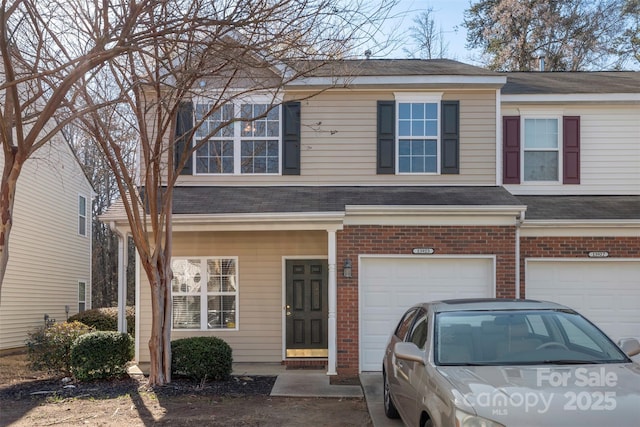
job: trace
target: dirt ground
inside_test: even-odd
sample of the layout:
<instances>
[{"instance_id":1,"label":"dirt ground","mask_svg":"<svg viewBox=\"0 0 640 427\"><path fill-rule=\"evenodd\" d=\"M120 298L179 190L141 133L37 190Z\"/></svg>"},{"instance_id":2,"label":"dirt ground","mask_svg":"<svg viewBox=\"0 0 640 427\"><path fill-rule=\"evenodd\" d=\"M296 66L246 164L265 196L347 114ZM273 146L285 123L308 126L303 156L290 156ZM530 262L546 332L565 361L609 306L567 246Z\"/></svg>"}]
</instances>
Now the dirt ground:
<instances>
[{"instance_id":1,"label":"dirt ground","mask_svg":"<svg viewBox=\"0 0 640 427\"><path fill-rule=\"evenodd\" d=\"M263 427L298 426L372 426L364 399L282 398L268 396L274 378L234 378L227 384L213 384L202 387L196 384L177 381L169 386L155 390L145 385L145 378L76 384L72 383L66 385L59 379L43 373L29 370L25 355L0 355L0 426L141 426L162 425L183 426L192 425L215 426L259 426Z\"/></svg>"}]
</instances>

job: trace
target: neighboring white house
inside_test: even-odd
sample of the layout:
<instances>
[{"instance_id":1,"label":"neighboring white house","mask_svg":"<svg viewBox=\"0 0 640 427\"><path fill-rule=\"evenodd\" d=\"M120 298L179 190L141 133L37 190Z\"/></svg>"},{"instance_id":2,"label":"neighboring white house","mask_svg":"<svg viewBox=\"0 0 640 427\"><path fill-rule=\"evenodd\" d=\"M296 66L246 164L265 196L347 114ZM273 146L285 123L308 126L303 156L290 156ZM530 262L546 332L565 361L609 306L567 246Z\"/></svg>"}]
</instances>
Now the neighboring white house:
<instances>
[{"instance_id":1,"label":"neighboring white house","mask_svg":"<svg viewBox=\"0 0 640 427\"><path fill-rule=\"evenodd\" d=\"M1 292L0 313L0 351L23 347L29 331L44 324L45 315L62 322L68 317L91 306L91 261L92 239L91 202L93 195L93 189L70 147L64 142L56 141L44 146L26 162L18 182L14 211L14 223L9 242L9 261Z\"/></svg>"}]
</instances>

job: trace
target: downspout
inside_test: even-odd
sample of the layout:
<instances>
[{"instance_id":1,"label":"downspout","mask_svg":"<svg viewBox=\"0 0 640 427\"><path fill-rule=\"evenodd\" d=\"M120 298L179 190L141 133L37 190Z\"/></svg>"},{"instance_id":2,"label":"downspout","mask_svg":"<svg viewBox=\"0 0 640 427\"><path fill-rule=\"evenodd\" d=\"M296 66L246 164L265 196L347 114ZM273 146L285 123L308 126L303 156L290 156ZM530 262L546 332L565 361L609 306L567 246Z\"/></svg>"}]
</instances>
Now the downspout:
<instances>
[{"instance_id":1,"label":"downspout","mask_svg":"<svg viewBox=\"0 0 640 427\"><path fill-rule=\"evenodd\" d=\"M127 299L127 278L126 278L128 254L126 238L126 234L121 233L116 226L114 221L110 221L110 229L118 236L118 317L118 332L127 333L126 307Z\"/></svg>"},{"instance_id":2,"label":"downspout","mask_svg":"<svg viewBox=\"0 0 640 427\"><path fill-rule=\"evenodd\" d=\"M337 375L337 286L337 266L336 268L337 257L336 230L328 230L328 319L328 358L327 375Z\"/></svg>"},{"instance_id":3,"label":"downspout","mask_svg":"<svg viewBox=\"0 0 640 427\"><path fill-rule=\"evenodd\" d=\"M515 299L521 299L520 292L520 230L525 218L525 210L522 210L519 216L516 220L515 243Z\"/></svg>"}]
</instances>

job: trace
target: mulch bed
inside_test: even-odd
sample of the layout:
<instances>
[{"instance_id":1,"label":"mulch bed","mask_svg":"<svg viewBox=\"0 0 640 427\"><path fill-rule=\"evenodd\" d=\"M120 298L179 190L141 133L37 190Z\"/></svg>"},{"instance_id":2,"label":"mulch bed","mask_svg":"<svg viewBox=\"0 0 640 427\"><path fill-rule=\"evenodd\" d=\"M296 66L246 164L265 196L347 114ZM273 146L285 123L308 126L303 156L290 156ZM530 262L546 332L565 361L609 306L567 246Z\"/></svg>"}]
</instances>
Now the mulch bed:
<instances>
[{"instance_id":1,"label":"mulch bed","mask_svg":"<svg viewBox=\"0 0 640 427\"><path fill-rule=\"evenodd\" d=\"M185 378L173 378L171 383L164 386L154 387L149 386L147 378L141 375L137 375L123 379L77 383L73 382L66 382L60 379L35 380L7 386L0 386L0 400L45 399L49 397L62 398L112 398L124 395L138 394L143 392L152 393L159 397L166 396L194 395L209 396L230 396L269 395L276 380L276 376L233 376L229 379L224 381L212 381L201 384Z\"/></svg>"}]
</instances>

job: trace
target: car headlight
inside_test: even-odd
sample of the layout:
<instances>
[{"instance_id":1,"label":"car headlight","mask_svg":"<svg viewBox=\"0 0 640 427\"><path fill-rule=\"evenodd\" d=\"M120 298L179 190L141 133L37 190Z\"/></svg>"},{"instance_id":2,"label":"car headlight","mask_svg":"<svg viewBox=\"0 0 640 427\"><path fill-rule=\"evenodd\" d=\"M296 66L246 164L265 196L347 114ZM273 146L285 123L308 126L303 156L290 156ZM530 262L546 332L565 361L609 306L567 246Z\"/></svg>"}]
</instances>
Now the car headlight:
<instances>
[{"instance_id":1,"label":"car headlight","mask_svg":"<svg viewBox=\"0 0 640 427\"><path fill-rule=\"evenodd\" d=\"M456 419L456 427L504 427L502 424L474 415L465 412L457 409L455 413Z\"/></svg>"}]
</instances>

